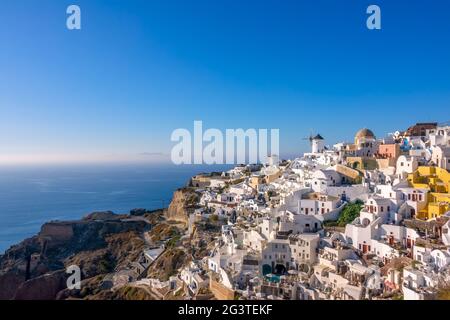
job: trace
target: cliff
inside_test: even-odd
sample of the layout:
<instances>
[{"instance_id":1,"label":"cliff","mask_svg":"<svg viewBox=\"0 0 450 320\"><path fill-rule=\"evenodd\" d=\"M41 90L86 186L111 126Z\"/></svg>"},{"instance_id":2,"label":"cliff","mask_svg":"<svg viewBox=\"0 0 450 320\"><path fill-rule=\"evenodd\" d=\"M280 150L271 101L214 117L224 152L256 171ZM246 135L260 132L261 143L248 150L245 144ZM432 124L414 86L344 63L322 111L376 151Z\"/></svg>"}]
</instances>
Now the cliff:
<instances>
[{"instance_id":1,"label":"cliff","mask_svg":"<svg viewBox=\"0 0 450 320\"><path fill-rule=\"evenodd\" d=\"M182 222L186 224L188 223L188 219L189 213L195 209L197 204L199 200L199 196L196 192L189 188L184 188L176 191L173 196L172 200L165 215L168 220L172 220Z\"/></svg>"},{"instance_id":2,"label":"cliff","mask_svg":"<svg viewBox=\"0 0 450 320\"><path fill-rule=\"evenodd\" d=\"M111 212L92 213L85 218L76 221L50 222L43 225L39 234L11 247L0 259L0 299L55 299L60 291L65 289L68 275L65 271L68 266L74 264L80 267L82 274L82 279L88 279L111 272L117 266L123 267L131 261L135 261L143 249L145 242L142 236L144 232L150 229L151 225L145 218L128 215L116 215Z\"/></svg>"}]
</instances>

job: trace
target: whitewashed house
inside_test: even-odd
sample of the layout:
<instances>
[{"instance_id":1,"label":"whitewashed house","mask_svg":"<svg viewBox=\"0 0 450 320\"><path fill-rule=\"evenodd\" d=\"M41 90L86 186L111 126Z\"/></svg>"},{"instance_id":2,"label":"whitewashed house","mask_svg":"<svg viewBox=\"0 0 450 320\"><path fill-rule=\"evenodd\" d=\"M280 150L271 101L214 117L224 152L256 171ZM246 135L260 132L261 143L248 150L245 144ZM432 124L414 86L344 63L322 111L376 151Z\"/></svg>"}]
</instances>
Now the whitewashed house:
<instances>
[{"instance_id":1,"label":"whitewashed house","mask_svg":"<svg viewBox=\"0 0 450 320\"><path fill-rule=\"evenodd\" d=\"M448 170L450 170L450 146L446 147L437 146L433 148L432 149L432 160L434 164L441 168Z\"/></svg>"}]
</instances>

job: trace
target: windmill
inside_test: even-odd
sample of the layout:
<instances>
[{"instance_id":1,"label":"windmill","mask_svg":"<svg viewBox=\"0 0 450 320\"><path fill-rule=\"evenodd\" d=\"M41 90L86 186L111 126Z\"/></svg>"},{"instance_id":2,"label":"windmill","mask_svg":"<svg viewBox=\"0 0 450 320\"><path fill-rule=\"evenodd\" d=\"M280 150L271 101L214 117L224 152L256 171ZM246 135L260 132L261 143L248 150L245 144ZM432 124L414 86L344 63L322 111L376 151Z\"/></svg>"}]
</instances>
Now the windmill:
<instances>
[{"instance_id":1,"label":"windmill","mask_svg":"<svg viewBox=\"0 0 450 320\"><path fill-rule=\"evenodd\" d=\"M313 131L311 129L309 137L306 137L301 140L309 140L310 142L312 153L321 153L323 152L325 148L324 143L324 138L319 134L317 134L313 135Z\"/></svg>"},{"instance_id":2,"label":"windmill","mask_svg":"<svg viewBox=\"0 0 450 320\"><path fill-rule=\"evenodd\" d=\"M309 140L310 142L310 144L312 144L313 136L314 138L313 134L313 130L311 128L310 131L309 137L305 137L301 139L304 140Z\"/></svg>"}]
</instances>

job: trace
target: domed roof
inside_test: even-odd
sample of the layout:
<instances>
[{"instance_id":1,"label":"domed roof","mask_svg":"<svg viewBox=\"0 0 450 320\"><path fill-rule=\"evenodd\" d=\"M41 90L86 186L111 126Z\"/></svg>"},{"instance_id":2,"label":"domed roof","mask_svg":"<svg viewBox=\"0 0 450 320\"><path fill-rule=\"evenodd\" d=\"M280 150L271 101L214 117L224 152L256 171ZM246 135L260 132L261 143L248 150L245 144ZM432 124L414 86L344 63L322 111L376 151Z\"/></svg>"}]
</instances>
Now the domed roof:
<instances>
[{"instance_id":1,"label":"domed roof","mask_svg":"<svg viewBox=\"0 0 450 320\"><path fill-rule=\"evenodd\" d=\"M324 140L324 138L319 134L316 135L316 136L309 138L312 140Z\"/></svg>"},{"instance_id":2,"label":"domed roof","mask_svg":"<svg viewBox=\"0 0 450 320\"><path fill-rule=\"evenodd\" d=\"M373 132L370 129L364 128L360 130L356 133L355 139L368 138L375 138L375 136Z\"/></svg>"}]
</instances>

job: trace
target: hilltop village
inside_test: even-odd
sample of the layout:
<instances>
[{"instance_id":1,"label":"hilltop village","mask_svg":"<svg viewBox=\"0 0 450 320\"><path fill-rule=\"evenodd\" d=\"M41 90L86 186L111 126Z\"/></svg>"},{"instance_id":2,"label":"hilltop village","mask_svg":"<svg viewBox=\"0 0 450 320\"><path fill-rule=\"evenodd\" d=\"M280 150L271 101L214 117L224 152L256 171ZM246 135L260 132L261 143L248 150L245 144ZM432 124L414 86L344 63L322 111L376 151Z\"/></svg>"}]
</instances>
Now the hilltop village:
<instances>
[{"instance_id":1,"label":"hilltop village","mask_svg":"<svg viewBox=\"0 0 450 320\"><path fill-rule=\"evenodd\" d=\"M187 186L176 191L168 209L153 211L136 209L127 214L117 215L110 212L95 212L78 221L45 223L38 235L10 248L0 259L0 299L164 299L319 300L323 299L344 300L401 300L450 299L450 128L449 124L420 123L381 138L369 129L357 130L353 141L329 145L320 134L309 137L312 151L292 160L281 160L273 154L265 164L239 165L228 171L199 174L191 178ZM66 287L67 267L80 266L82 277L80 288L70 289Z\"/></svg>"},{"instance_id":2,"label":"hilltop village","mask_svg":"<svg viewBox=\"0 0 450 320\"><path fill-rule=\"evenodd\" d=\"M433 123L419 123L402 132L398 131L378 139L370 129L361 129L355 134L354 141L327 146L324 138L319 134L310 137L311 152L291 161L280 161L277 155L272 155L265 165L242 165L221 173L200 174L192 178L188 187L178 191L178 197L190 200L183 203L188 230L186 234L190 241L185 244L200 248L207 243L203 254L179 270L178 277L188 289L189 296L194 297L202 292L210 292L218 299L301 299L306 300L329 299L406 299L418 300L443 298L448 292L450 281L450 126ZM176 202L169 209L169 217L182 220L183 214L177 215ZM221 227L214 235L215 226Z\"/></svg>"}]
</instances>

